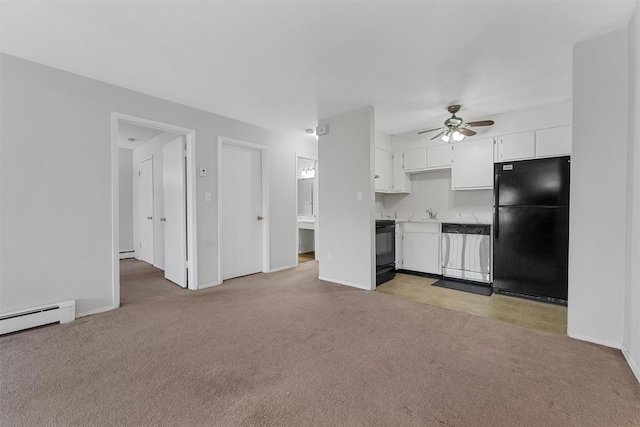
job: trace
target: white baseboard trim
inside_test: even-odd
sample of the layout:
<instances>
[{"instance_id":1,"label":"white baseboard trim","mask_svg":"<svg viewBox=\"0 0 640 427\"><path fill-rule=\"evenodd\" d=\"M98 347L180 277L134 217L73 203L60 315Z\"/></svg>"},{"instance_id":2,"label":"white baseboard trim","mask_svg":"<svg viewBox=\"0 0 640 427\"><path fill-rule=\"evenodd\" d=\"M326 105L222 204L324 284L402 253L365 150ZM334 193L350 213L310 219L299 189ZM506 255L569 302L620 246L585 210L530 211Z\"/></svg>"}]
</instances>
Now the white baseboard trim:
<instances>
[{"instance_id":1,"label":"white baseboard trim","mask_svg":"<svg viewBox=\"0 0 640 427\"><path fill-rule=\"evenodd\" d=\"M203 284L199 284L197 290L199 290L203 289L220 285L223 282L208 282L210 283Z\"/></svg>"},{"instance_id":2,"label":"white baseboard trim","mask_svg":"<svg viewBox=\"0 0 640 427\"><path fill-rule=\"evenodd\" d=\"M271 273L284 270L293 268L297 267L297 264L293 264L291 265L285 266L272 269L267 272L270 273Z\"/></svg>"},{"instance_id":3,"label":"white baseboard trim","mask_svg":"<svg viewBox=\"0 0 640 427\"><path fill-rule=\"evenodd\" d=\"M587 336L572 333L568 331L567 335L571 338L579 340L593 343L613 348L620 350L622 346L621 343L611 342L613 341L604 340Z\"/></svg>"},{"instance_id":4,"label":"white baseboard trim","mask_svg":"<svg viewBox=\"0 0 640 427\"><path fill-rule=\"evenodd\" d=\"M352 283L345 281L319 276L318 278L321 280L330 282L355 288L369 291L370 289L364 286L364 285Z\"/></svg>"},{"instance_id":5,"label":"white baseboard trim","mask_svg":"<svg viewBox=\"0 0 640 427\"><path fill-rule=\"evenodd\" d=\"M124 251L119 253L119 259L123 260L121 259L135 258L135 251L131 250L133 251Z\"/></svg>"},{"instance_id":6,"label":"white baseboard trim","mask_svg":"<svg viewBox=\"0 0 640 427\"><path fill-rule=\"evenodd\" d=\"M115 307L113 306L105 306L107 307L103 307L96 309L80 313L76 313L76 318L97 314L115 309Z\"/></svg>"},{"instance_id":7,"label":"white baseboard trim","mask_svg":"<svg viewBox=\"0 0 640 427\"><path fill-rule=\"evenodd\" d=\"M164 267L158 266L160 265L153 264L153 268L154 267L160 270L164 271Z\"/></svg>"},{"instance_id":8,"label":"white baseboard trim","mask_svg":"<svg viewBox=\"0 0 640 427\"><path fill-rule=\"evenodd\" d=\"M640 370L631 356L628 352L627 349L623 346L621 350L627 362L639 383L640 383Z\"/></svg>"}]
</instances>

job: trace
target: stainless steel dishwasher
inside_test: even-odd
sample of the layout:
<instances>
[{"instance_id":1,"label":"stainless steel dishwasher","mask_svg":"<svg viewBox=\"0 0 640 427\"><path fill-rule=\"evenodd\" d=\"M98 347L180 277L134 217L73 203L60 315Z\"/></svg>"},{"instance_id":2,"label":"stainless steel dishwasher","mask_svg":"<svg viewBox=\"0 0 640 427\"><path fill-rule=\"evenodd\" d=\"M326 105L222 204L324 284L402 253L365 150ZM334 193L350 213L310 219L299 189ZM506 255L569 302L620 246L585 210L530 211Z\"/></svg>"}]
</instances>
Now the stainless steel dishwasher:
<instances>
[{"instance_id":1,"label":"stainless steel dishwasher","mask_svg":"<svg viewBox=\"0 0 640 427\"><path fill-rule=\"evenodd\" d=\"M442 277L458 279L489 284L491 283L491 248L490 225L473 224L442 223Z\"/></svg>"}]
</instances>

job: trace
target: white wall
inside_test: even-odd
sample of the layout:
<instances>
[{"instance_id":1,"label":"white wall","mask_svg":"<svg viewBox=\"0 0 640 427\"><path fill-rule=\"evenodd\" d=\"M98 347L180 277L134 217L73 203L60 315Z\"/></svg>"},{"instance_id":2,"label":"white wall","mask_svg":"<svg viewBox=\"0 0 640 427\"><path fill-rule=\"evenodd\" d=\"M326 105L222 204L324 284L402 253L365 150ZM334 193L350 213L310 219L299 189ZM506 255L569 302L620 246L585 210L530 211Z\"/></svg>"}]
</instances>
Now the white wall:
<instances>
[{"instance_id":1,"label":"white wall","mask_svg":"<svg viewBox=\"0 0 640 427\"><path fill-rule=\"evenodd\" d=\"M295 153L317 157L317 140L303 132L288 135L149 96L3 54L0 72L1 164L0 170L2 219L0 234L0 313L74 298L79 316L113 307L112 278L113 273L111 175L111 112L117 112L196 130L196 165L208 168L208 177L198 177L196 184L198 247L198 278L200 287L217 283L218 236L217 231L217 139L219 135L268 146L270 210L270 269L296 264ZM204 202L204 192L212 192L213 202Z\"/></svg>"},{"instance_id":2,"label":"white wall","mask_svg":"<svg viewBox=\"0 0 640 427\"><path fill-rule=\"evenodd\" d=\"M628 118L629 154L628 161L629 169L628 178L630 183L627 194L628 201L627 242L627 274L625 292L624 331L622 351L640 382L640 261L640 207L640 119L638 116L640 103L640 2L638 2L632 19L628 28L629 58L629 97Z\"/></svg>"},{"instance_id":3,"label":"white wall","mask_svg":"<svg viewBox=\"0 0 640 427\"><path fill-rule=\"evenodd\" d=\"M321 279L365 289L375 289L374 169L374 110L370 107L361 109L323 120L319 123L329 125L329 134L320 137L318 149L319 155L319 224L317 237L319 249L319 270ZM358 192L362 193L362 200L357 200ZM331 253L332 261L328 261L328 253Z\"/></svg>"},{"instance_id":4,"label":"white wall","mask_svg":"<svg viewBox=\"0 0 640 427\"><path fill-rule=\"evenodd\" d=\"M134 251L133 220L133 151L128 149L119 148L118 152L119 156L119 203L120 221L119 234L120 238L119 243L120 252L123 253Z\"/></svg>"},{"instance_id":5,"label":"white wall","mask_svg":"<svg viewBox=\"0 0 640 427\"><path fill-rule=\"evenodd\" d=\"M164 270L164 225L159 219L164 216L164 192L163 147L168 143L182 137L169 132L163 132L139 147L133 150L132 165L136 178L140 169L140 163L152 157L153 167L153 216L154 266ZM133 227L135 254L136 259L140 259L139 214L139 179L133 179L132 186L133 201L132 205Z\"/></svg>"},{"instance_id":6,"label":"white wall","mask_svg":"<svg viewBox=\"0 0 640 427\"><path fill-rule=\"evenodd\" d=\"M627 93L628 87L627 34L624 29L574 44L573 71L573 142L571 178L568 313L568 332L569 336L620 348L623 340L626 245L627 161Z\"/></svg>"},{"instance_id":7,"label":"white wall","mask_svg":"<svg viewBox=\"0 0 640 427\"><path fill-rule=\"evenodd\" d=\"M375 147L386 151L391 152L392 150L392 140L390 135L382 131L375 129L375 137L374 141Z\"/></svg>"}]
</instances>

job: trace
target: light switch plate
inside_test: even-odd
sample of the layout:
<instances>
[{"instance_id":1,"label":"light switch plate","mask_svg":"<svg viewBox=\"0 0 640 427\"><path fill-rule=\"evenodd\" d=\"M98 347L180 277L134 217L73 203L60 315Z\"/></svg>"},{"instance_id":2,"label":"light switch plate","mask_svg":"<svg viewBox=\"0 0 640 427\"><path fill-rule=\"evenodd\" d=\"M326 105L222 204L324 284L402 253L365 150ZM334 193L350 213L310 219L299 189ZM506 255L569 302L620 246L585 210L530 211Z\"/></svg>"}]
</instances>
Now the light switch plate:
<instances>
[{"instance_id":1,"label":"light switch plate","mask_svg":"<svg viewBox=\"0 0 640 427\"><path fill-rule=\"evenodd\" d=\"M212 200L211 195L211 193L209 192L205 192L205 200L206 202L210 202Z\"/></svg>"},{"instance_id":2,"label":"light switch plate","mask_svg":"<svg viewBox=\"0 0 640 427\"><path fill-rule=\"evenodd\" d=\"M363 199L363 192L357 192L357 199L358 201L362 201Z\"/></svg>"}]
</instances>

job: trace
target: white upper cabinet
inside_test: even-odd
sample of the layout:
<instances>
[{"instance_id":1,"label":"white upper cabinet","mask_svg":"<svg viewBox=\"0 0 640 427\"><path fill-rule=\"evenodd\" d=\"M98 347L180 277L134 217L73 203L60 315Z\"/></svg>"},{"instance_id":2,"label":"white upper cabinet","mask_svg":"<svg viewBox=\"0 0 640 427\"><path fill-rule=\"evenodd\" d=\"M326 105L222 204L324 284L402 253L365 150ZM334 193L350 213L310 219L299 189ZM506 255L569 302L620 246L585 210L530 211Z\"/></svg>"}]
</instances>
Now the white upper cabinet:
<instances>
[{"instance_id":1,"label":"white upper cabinet","mask_svg":"<svg viewBox=\"0 0 640 427\"><path fill-rule=\"evenodd\" d=\"M426 146L421 148L413 149L402 152L404 158L403 161L403 169L405 172L420 171L427 169L427 150Z\"/></svg>"},{"instance_id":2,"label":"white upper cabinet","mask_svg":"<svg viewBox=\"0 0 640 427\"><path fill-rule=\"evenodd\" d=\"M411 193L411 181L409 176L404 172L403 167L403 152L397 152L392 154L392 163L393 175L391 192L396 193Z\"/></svg>"},{"instance_id":3,"label":"white upper cabinet","mask_svg":"<svg viewBox=\"0 0 640 427\"><path fill-rule=\"evenodd\" d=\"M572 148L572 126L563 126L554 128L539 130L536 135L537 143L537 157L554 157L566 155L570 155Z\"/></svg>"},{"instance_id":4,"label":"white upper cabinet","mask_svg":"<svg viewBox=\"0 0 640 427\"><path fill-rule=\"evenodd\" d=\"M426 156L427 154L427 169L444 169L451 168L452 160L452 146L449 143L445 144L428 146Z\"/></svg>"},{"instance_id":5,"label":"white upper cabinet","mask_svg":"<svg viewBox=\"0 0 640 427\"><path fill-rule=\"evenodd\" d=\"M494 143L493 138L486 138L453 144L452 186L453 190L466 190L489 189L493 188L493 180L494 172L493 168L494 148Z\"/></svg>"},{"instance_id":6,"label":"white upper cabinet","mask_svg":"<svg viewBox=\"0 0 640 427\"><path fill-rule=\"evenodd\" d=\"M553 128L507 135L501 136L497 138L496 144L494 162L501 162L522 160L538 158L555 157L567 155L571 155L572 141L572 126L562 126Z\"/></svg>"},{"instance_id":7,"label":"white upper cabinet","mask_svg":"<svg viewBox=\"0 0 640 427\"><path fill-rule=\"evenodd\" d=\"M375 192L391 192L392 176L392 166L391 153L381 149L377 148L375 150Z\"/></svg>"},{"instance_id":8,"label":"white upper cabinet","mask_svg":"<svg viewBox=\"0 0 640 427\"><path fill-rule=\"evenodd\" d=\"M531 159L535 157L536 153L536 147L535 132L531 131L532 132L526 132L502 136L498 138L497 137L495 162L502 162L518 160Z\"/></svg>"}]
</instances>

